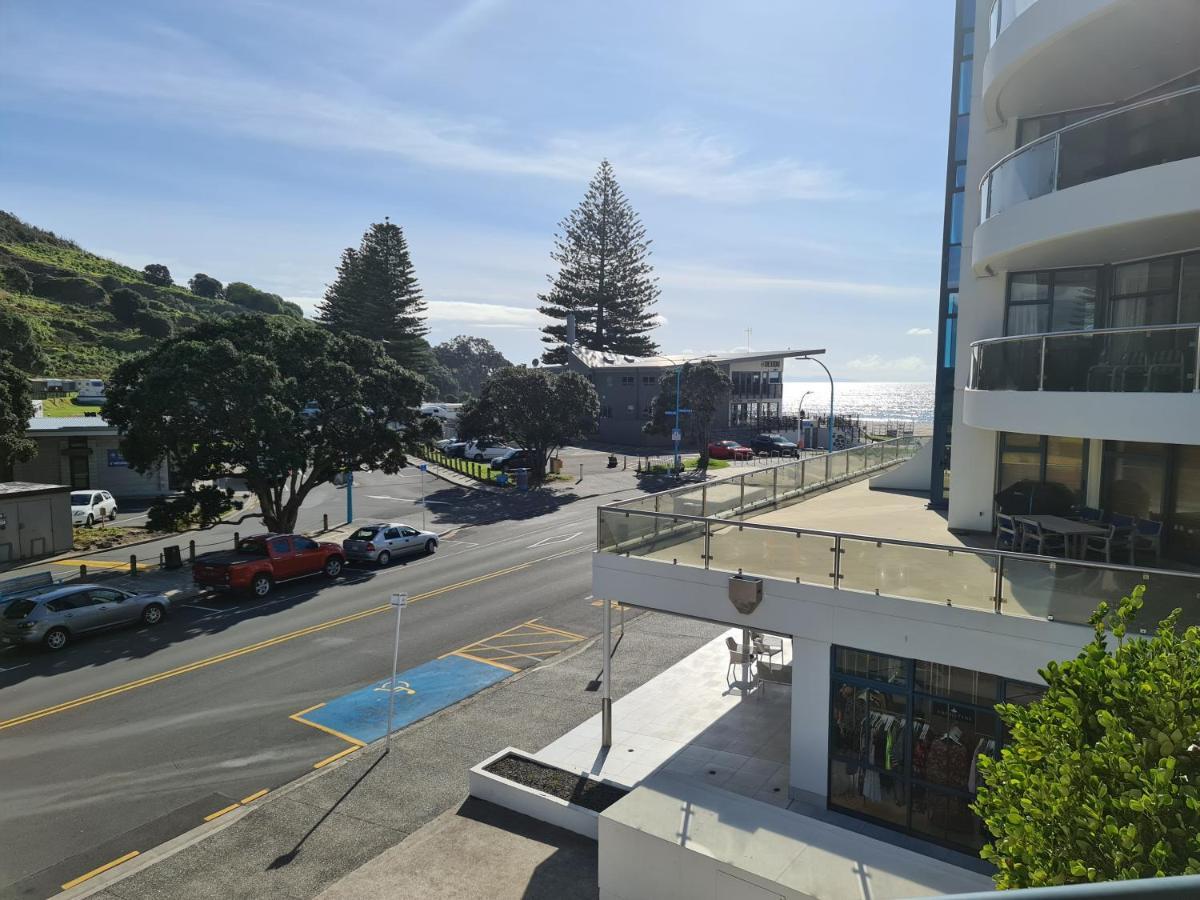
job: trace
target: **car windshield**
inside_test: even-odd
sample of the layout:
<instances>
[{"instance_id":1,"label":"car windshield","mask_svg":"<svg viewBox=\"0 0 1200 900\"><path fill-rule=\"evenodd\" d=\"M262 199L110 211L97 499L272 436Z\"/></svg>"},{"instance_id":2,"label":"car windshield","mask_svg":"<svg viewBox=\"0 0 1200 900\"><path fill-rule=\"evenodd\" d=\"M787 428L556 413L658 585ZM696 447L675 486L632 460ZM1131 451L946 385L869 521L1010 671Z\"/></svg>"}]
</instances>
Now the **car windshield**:
<instances>
[{"instance_id":1,"label":"car windshield","mask_svg":"<svg viewBox=\"0 0 1200 900\"><path fill-rule=\"evenodd\" d=\"M20 619L24 618L38 606L35 601L27 599L19 599L10 603L4 611L4 617L7 619Z\"/></svg>"},{"instance_id":2,"label":"car windshield","mask_svg":"<svg viewBox=\"0 0 1200 900\"><path fill-rule=\"evenodd\" d=\"M237 549L238 553L246 555L265 557L268 555L265 542L258 539L248 539L240 542Z\"/></svg>"},{"instance_id":3,"label":"car windshield","mask_svg":"<svg viewBox=\"0 0 1200 900\"><path fill-rule=\"evenodd\" d=\"M350 538L352 540L362 541L371 540L375 536L377 529L374 527L361 527L352 534Z\"/></svg>"},{"instance_id":4,"label":"car windshield","mask_svg":"<svg viewBox=\"0 0 1200 900\"><path fill-rule=\"evenodd\" d=\"M70 496L70 502L72 506L85 506L90 505L91 499L91 492L72 492Z\"/></svg>"}]
</instances>

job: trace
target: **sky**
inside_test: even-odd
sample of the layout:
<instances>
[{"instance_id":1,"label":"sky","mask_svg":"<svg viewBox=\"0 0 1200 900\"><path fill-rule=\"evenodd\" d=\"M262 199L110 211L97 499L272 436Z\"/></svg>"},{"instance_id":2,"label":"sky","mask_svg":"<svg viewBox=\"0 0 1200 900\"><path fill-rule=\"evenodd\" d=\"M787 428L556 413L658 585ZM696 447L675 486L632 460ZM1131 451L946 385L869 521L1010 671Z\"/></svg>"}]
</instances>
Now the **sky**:
<instances>
[{"instance_id":1,"label":"sky","mask_svg":"<svg viewBox=\"0 0 1200 900\"><path fill-rule=\"evenodd\" d=\"M556 224L580 201L600 160L607 157L653 242L651 259L662 289L654 338L667 353L827 348L826 362L839 380L933 380L953 10L951 0L607 1L551 0L171 0L60 0L1 0L0 22L0 207L130 266L164 262L181 283L195 272L251 283L313 309L334 275L340 252L386 215L403 227L428 305L431 341L466 333L489 338L513 361L529 361L541 351L537 294L546 288ZM789 362L788 377L820 377L813 363Z\"/></svg>"}]
</instances>

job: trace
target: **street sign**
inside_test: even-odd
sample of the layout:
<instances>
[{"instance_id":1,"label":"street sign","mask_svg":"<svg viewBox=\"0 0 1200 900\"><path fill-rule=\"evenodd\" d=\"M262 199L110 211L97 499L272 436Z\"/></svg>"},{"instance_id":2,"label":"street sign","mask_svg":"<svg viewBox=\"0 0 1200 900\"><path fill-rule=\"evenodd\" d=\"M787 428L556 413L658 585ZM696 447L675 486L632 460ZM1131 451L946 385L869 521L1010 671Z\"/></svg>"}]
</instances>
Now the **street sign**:
<instances>
[{"instance_id":1,"label":"street sign","mask_svg":"<svg viewBox=\"0 0 1200 900\"><path fill-rule=\"evenodd\" d=\"M671 435L671 440L674 442L680 442L682 439L682 433L680 429L673 429Z\"/></svg>"},{"instance_id":2,"label":"street sign","mask_svg":"<svg viewBox=\"0 0 1200 900\"><path fill-rule=\"evenodd\" d=\"M428 466L425 462L418 465L419 471L424 472L428 471Z\"/></svg>"},{"instance_id":3,"label":"street sign","mask_svg":"<svg viewBox=\"0 0 1200 900\"><path fill-rule=\"evenodd\" d=\"M395 593L391 595L390 604L393 607L406 608L408 600L408 595L405 593Z\"/></svg>"}]
</instances>

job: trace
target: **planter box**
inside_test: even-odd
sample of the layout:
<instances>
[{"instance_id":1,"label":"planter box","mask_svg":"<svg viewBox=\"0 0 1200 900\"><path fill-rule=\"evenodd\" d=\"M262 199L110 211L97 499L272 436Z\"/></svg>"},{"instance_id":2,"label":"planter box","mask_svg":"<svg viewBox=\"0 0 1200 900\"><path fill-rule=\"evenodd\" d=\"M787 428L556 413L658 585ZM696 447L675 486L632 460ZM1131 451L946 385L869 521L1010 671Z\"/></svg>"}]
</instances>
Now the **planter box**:
<instances>
[{"instance_id":1,"label":"planter box","mask_svg":"<svg viewBox=\"0 0 1200 900\"><path fill-rule=\"evenodd\" d=\"M469 772L469 791L470 795L592 839L597 840L599 812L505 778L486 770L492 764L509 757L527 760L542 766L557 768L513 747L508 747L471 768ZM628 788L600 779L593 779L588 774L559 769L565 773L627 792Z\"/></svg>"}]
</instances>

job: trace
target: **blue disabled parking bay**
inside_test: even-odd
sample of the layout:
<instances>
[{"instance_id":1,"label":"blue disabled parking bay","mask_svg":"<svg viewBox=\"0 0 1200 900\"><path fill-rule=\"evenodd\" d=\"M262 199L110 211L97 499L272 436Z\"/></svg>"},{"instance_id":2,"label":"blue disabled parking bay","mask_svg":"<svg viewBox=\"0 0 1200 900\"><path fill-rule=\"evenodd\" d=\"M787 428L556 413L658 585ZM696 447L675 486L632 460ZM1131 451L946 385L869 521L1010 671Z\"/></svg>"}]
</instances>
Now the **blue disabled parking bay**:
<instances>
[{"instance_id":1,"label":"blue disabled parking bay","mask_svg":"<svg viewBox=\"0 0 1200 900\"><path fill-rule=\"evenodd\" d=\"M457 702L511 675L512 671L456 656L448 656L399 673L396 678L393 732ZM387 728L388 700L392 687L391 679L385 679L330 701L323 706L305 713L303 719L366 744L385 736Z\"/></svg>"}]
</instances>

